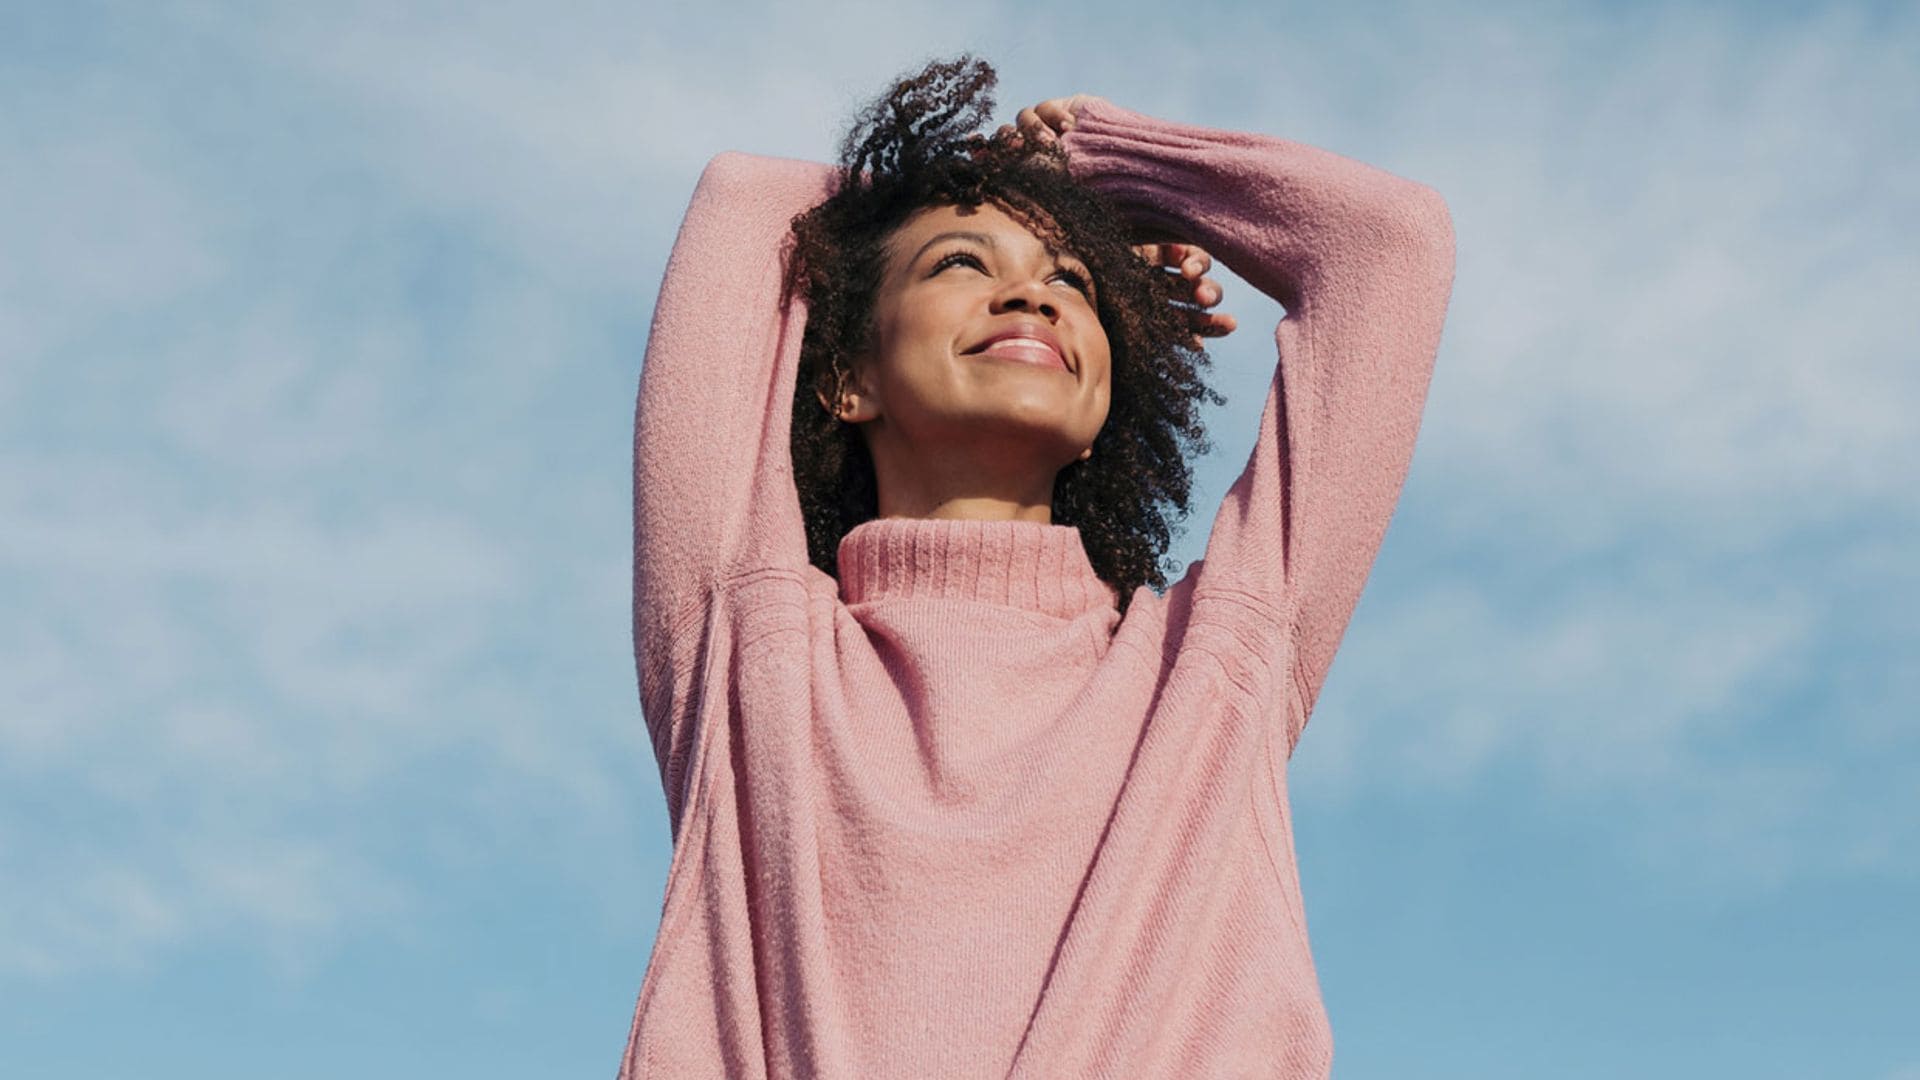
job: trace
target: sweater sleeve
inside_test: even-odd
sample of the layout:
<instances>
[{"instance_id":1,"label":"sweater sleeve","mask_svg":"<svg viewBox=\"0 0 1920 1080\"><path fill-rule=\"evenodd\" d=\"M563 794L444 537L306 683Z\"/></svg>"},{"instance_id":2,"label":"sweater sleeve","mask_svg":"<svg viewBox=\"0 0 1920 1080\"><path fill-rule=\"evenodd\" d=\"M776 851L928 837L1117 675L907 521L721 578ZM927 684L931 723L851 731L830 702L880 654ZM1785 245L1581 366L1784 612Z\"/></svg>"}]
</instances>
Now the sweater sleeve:
<instances>
[{"instance_id":1,"label":"sweater sleeve","mask_svg":"<svg viewBox=\"0 0 1920 1080\"><path fill-rule=\"evenodd\" d=\"M1288 711L1288 749L1297 743L1372 566L1408 471L1452 286L1455 238L1445 200L1431 188L1336 154L1281 138L1168 122L1097 100L1085 106L1063 140L1071 172L1114 202L1145 235L1195 242L1287 310L1275 331L1278 361L1263 409L1256 446L1214 518L1204 558L1189 568L1195 604L1208 596L1245 609L1260 659L1290 678L1299 703Z\"/></svg>"},{"instance_id":2,"label":"sweater sleeve","mask_svg":"<svg viewBox=\"0 0 1920 1080\"><path fill-rule=\"evenodd\" d=\"M699 179L666 264L640 374L633 448L633 633L641 700L673 816L677 820L695 696L691 694L716 584L745 573L779 567L800 570L809 562L788 444L791 402L804 317L804 300L785 308L779 302L792 218L829 194L833 169L810 162L725 151L711 159Z\"/></svg>"}]
</instances>

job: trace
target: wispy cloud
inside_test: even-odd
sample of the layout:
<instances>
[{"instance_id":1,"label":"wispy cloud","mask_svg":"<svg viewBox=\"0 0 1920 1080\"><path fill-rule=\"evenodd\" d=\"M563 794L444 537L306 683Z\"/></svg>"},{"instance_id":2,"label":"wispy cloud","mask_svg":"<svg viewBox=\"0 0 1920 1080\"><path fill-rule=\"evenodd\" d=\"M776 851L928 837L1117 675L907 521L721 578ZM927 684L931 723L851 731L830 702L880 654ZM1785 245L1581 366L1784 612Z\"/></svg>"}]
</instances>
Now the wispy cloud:
<instances>
[{"instance_id":1,"label":"wispy cloud","mask_svg":"<svg viewBox=\"0 0 1920 1080\"><path fill-rule=\"evenodd\" d=\"M293 962L344 929L401 933L422 872L503 851L547 814L567 813L571 841L545 843L583 882L607 880L597 841L631 836L636 809L620 778L647 769L626 643L626 425L655 275L699 167L722 148L813 156L852 103L835 79L877 83L933 36L925 9L875 4L859 24L870 72L819 68L789 48L818 24L803 11L769 10L763 35L711 34L704 48L627 8L576 9L568 22L533 4L477 8L456 21L369 4L319 15L294 4L225 12L191 4L124 14L112 27L43 13L18 41L58 41L81 55L19 53L19 108L0 118L0 133L37 162L0 178L0 352L1 576L11 615L0 624L0 759L10 779L0 815L0 878L34 887L0 890L1 971L47 977L134 967L204 938L243 936ZM593 399L589 440L552 407Z\"/></svg>"},{"instance_id":2,"label":"wispy cloud","mask_svg":"<svg viewBox=\"0 0 1920 1080\"><path fill-rule=\"evenodd\" d=\"M1262 53L1286 59L1227 123L1306 137L1355 113L1330 106L1369 96L1379 126L1344 127L1324 141L1437 186L1454 212L1461 265L1409 495L1300 757L1296 791L1342 801L1407 786L1462 791L1517 763L1553 805L1596 816L1600 830L1681 880L1744 888L1810 873L1915 873L1916 674L1920 635L1906 616L1920 589L1906 537L1920 521L1920 497L1909 478L1920 463L1920 310L1903 299L1920 283L1920 260L1900 223L1915 221L1920 37L1911 17L1834 6L1795 20L1745 20L1670 8L1631 21L1596 8L1536 23L1513 12L1410 12L1407 36L1301 45L1286 32L1235 35L1226 71ZM1255 368L1261 342L1239 342L1227 368ZM1384 78L1409 92L1372 97L1359 84Z\"/></svg>"},{"instance_id":3,"label":"wispy cloud","mask_svg":"<svg viewBox=\"0 0 1920 1080\"><path fill-rule=\"evenodd\" d=\"M1634 857L1720 867L1726 881L1912 865L1912 784L1913 630L1895 614L1920 594L1900 532L1916 515L1915 255L1896 226L1913 213L1915 27L1836 8L1785 26L1675 10L1646 17L1405 12L1392 24L1280 19L1168 38L1145 66L1127 21L998 7L769 8L743 37L679 9L487 7L451 19L367 5L129 12L91 55L14 68L0 135L37 163L0 178L0 700L0 880L34 885L0 890L0 971L44 976L137 966L184 944L236 934L279 945L291 970L335 934L390 932L422 907L418 865L504 847L531 830L529 805L564 806L571 836L626 835L637 813L619 778L648 768L626 650L626 429L652 288L698 167L722 148L824 158L852 107L917 60L972 45L1004 67L1002 110L1086 87L1144 111L1326 144L1437 186L1455 213L1461 272L1409 500L1302 751L1299 791L1333 800L1407 782L1464 791L1516 761L1561 805L1642 808L1608 820ZM1243 333L1218 351L1236 417L1251 416L1274 360L1241 284ZM1215 498L1241 462L1252 425L1233 425L1202 477ZM584 884L604 869L586 841L565 857Z\"/></svg>"}]
</instances>

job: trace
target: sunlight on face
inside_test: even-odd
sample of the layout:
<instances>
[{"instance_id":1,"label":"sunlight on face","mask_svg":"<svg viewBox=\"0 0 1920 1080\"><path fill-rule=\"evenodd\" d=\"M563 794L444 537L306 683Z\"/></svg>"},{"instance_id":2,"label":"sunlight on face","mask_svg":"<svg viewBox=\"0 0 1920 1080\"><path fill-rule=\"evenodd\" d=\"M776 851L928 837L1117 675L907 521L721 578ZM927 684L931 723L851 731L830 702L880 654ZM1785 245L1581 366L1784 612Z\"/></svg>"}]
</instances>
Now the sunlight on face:
<instances>
[{"instance_id":1,"label":"sunlight on face","mask_svg":"<svg viewBox=\"0 0 1920 1080\"><path fill-rule=\"evenodd\" d=\"M921 211L896 230L888 242L889 264L874 304L875 338L867 379L879 423L868 432L914 454L990 454L1003 463L1023 460L1051 475L1089 447L1108 416L1110 344L1096 312L1091 271L1070 253L1050 256L1039 238L990 201L977 207L941 206Z\"/></svg>"}]
</instances>

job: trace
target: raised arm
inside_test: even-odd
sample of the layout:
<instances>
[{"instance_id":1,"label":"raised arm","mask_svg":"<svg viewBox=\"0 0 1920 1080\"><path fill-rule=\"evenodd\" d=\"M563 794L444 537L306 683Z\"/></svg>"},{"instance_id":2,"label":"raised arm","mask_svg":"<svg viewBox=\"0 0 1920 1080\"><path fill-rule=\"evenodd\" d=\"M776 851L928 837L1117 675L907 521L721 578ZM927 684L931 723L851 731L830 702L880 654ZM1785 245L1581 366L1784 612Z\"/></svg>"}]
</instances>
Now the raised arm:
<instances>
[{"instance_id":1,"label":"raised arm","mask_svg":"<svg viewBox=\"0 0 1920 1080\"><path fill-rule=\"evenodd\" d=\"M684 756L686 695L679 692L691 676L703 635L700 624L715 585L739 573L776 566L804 567L807 557L802 518L793 486L787 433L805 304L781 308L782 268L792 218L827 196L833 170L817 163L728 152L713 157L700 177L666 265L639 380L633 459L634 536L633 629L642 702L675 817L679 779L672 764Z\"/></svg>"},{"instance_id":2,"label":"raised arm","mask_svg":"<svg viewBox=\"0 0 1920 1080\"><path fill-rule=\"evenodd\" d=\"M1252 455L1215 516L1204 559L1193 568L1195 603L1212 594L1255 612L1246 623L1267 659L1293 658L1290 676L1303 707L1290 711L1289 748L1299 737L1372 567L1407 474L1452 288L1455 243L1448 208L1434 189L1327 151L1279 138L1157 120L1095 98L1083 106L1062 141L1071 172L1117 203L1144 230L1198 244L1287 309L1275 332L1279 358Z\"/></svg>"}]
</instances>

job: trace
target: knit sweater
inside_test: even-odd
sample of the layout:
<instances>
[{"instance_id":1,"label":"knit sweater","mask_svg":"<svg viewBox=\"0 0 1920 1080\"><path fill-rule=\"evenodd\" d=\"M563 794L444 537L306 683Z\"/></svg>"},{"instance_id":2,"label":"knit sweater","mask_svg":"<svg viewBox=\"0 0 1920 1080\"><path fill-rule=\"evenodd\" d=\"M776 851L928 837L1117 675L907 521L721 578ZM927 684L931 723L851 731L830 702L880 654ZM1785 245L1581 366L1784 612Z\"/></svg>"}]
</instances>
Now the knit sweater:
<instances>
[{"instance_id":1,"label":"knit sweater","mask_svg":"<svg viewBox=\"0 0 1920 1080\"><path fill-rule=\"evenodd\" d=\"M829 193L834 172L825 165L726 151L702 173L666 266L640 379L634 450L634 634L641 703L664 787L674 844L659 930L638 996L620 1078L1325 1077L1332 1041L1308 940L1292 838L1286 770L1381 543L1409 467L1454 276L1448 207L1433 189L1307 144L1162 120L1094 101L1063 138L1070 170L1138 223L1198 244L1286 309L1274 332L1278 361L1251 456L1214 517L1205 551L1163 595L1141 585L1121 617L1116 591L1093 572L1077 528L1040 522L886 518L860 524L839 541L837 579L810 564L789 451L790 413L806 307L778 300L790 219Z\"/></svg>"}]
</instances>

